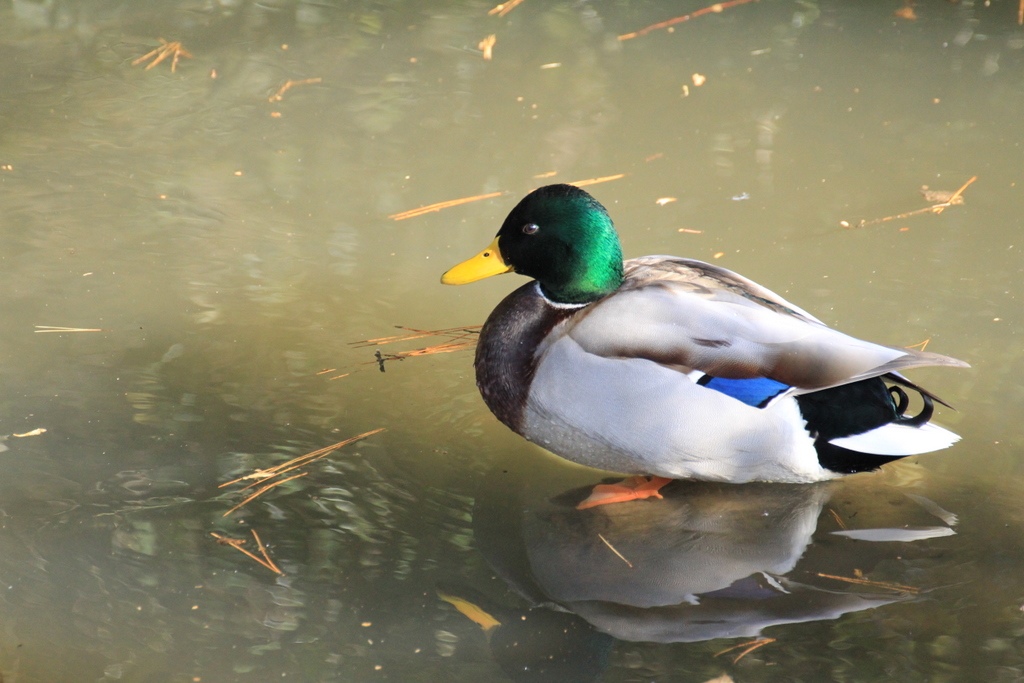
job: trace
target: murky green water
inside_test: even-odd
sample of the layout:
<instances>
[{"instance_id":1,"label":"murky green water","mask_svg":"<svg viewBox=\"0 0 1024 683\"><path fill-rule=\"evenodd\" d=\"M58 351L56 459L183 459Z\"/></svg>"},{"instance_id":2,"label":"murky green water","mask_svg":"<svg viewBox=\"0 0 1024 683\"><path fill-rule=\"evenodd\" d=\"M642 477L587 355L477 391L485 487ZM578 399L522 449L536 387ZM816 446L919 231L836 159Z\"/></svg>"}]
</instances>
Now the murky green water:
<instances>
[{"instance_id":1,"label":"murky green water","mask_svg":"<svg viewBox=\"0 0 1024 683\"><path fill-rule=\"evenodd\" d=\"M918 2L915 21L894 16L898 3L762 1L733 7L622 42L615 37L705 6L701 3L526 1L501 18L485 2L93 2L16 0L0 4L0 365L4 476L0 482L0 667L5 681L704 681L727 672L737 681L1024 681L1024 485L1021 196L1024 189L1024 32L1016 24L1016 2ZM770 287L846 332L893 345L917 344L972 362L972 370L918 370L912 376L958 407L938 418L965 438L951 449L822 487L674 485L666 500L582 516L563 495L604 475L555 461L508 431L487 412L473 384L470 350L389 360L382 375L375 357L442 343L443 337L359 348L351 343L419 330L477 325L520 280L512 275L457 289L437 284L442 271L485 246L517 198L540 184L626 174L590 189L614 214L627 256L667 253L712 260ZM308 472L224 517L244 496L219 484L379 427L387 429L292 473ZM963 205L850 230L839 227L928 207L918 188L954 191L974 176ZM283 577L211 537L246 538L257 530ZM397 222L388 216L435 202L498 192L497 196ZM180 41L193 58L136 65L161 39ZM501 623L487 632L453 607L485 610ZM715 653L760 637L775 639L733 662L744 648ZM478 43L494 34L493 60L484 61ZM100 330L38 334L39 325Z\"/></svg>"}]
</instances>

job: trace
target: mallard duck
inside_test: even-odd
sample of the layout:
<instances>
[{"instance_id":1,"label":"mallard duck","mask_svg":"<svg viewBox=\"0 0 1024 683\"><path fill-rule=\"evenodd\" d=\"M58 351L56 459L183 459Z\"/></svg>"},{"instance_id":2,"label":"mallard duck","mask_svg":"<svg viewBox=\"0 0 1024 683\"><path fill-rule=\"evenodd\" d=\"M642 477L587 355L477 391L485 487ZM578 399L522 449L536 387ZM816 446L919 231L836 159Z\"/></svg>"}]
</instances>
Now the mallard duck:
<instances>
[{"instance_id":1,"label":"mallard duck","mask_svg":"<svg viewBox=\"0 0 1024 683\"><path fill-rule=\"evenodd\" d=\"M949 406L899 373L918 366L970 367L963 361L929 352L874 344L838 332L773 292L729 270L696 260L669 256L647 256L623 261L619 239L607 210L593 196L572 185L544 186L527 195L508 215L492 243L478 255L446 271L441 283L463 284L501 273L515 272L535 279L512 292L493 310L481 331L475 358L477 385L487 406L501 422L530 441L570 461L618 473L655 476L631 480L625 498L653 496L668 480L686 478L737 483L754 481L813 482L873 469L901 457L948 448L960 437L931 422L934 401ZM908 390L919 395L924 406L917 415L909 414Z\"/></svg>"}]
</instances>

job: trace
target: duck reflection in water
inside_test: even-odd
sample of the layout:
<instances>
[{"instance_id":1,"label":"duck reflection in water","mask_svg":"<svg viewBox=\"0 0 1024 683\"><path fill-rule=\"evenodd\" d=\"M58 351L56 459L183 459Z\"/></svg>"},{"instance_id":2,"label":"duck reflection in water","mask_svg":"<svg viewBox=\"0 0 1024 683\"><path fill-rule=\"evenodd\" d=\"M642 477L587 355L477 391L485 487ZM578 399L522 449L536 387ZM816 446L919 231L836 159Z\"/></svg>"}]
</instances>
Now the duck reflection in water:
<instances>
[{"instance_id":1,"label":"duck reflection in water","mask_svg":"<svg viewBox=\"0 0 1024 683\"><path fill-rule=\"evenodd\" d=\"M857 585L829 578L870 571L877 563L907 555L907 542L954 534L951 526L936 526L936 504L892 489L887 492L907 504L895 505L883 495L837 482L796 487L777 484L734 485L688 481L674 481L657 504L641 501L581 511L574 506L590 491L586 486L546 498L525 487L509 486L512 475L502 472L476 501L473 526L478 548L498 575L529 605L518 609L501 607L469 589L445 585L438 594L486 630L495 657L512 679L526 681L596 681L615 640L669 643L695 642L721 638L755 638L772 626L837 619L846 614L914 598L914 588L892 584ZM838 490L862 500L856 512L889 528L843 530L823 507ZM812 544L820 519L827 542Z\"/></svg>"}]
</instances>

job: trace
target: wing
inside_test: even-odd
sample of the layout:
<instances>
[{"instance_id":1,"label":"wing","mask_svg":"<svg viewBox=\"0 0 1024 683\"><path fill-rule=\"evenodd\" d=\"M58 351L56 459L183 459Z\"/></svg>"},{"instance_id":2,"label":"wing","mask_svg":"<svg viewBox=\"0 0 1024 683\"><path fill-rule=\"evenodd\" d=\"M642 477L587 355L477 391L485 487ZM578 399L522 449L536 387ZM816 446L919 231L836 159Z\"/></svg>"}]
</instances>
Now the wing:
<instances>
[{"instance_id":1,"label":"wing","mask_svg":"<svg viewBox=\"0 0 1024 683\"><path fill-rule=\"evenodd\" d=\"M588 352L610 358L642 358L684 370L697 370L717 378L736 379L767 378L804 391L814 391L914 367L936 365L968 367L963 361L936 354L865 342L832 329L776 294L732 272L697 261L668 257L648 257L626 261L626 282L618 292L583 311L565 331Z\"/></svg>"}]
</instances>

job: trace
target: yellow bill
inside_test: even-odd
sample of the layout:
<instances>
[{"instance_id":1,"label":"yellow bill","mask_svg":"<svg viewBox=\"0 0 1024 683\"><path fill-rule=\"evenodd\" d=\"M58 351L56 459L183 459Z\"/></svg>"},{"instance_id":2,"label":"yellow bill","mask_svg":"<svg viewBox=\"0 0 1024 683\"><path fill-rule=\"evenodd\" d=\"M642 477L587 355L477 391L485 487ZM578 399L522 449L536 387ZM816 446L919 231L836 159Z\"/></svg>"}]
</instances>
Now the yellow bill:
<instances>
[{"instance_id":1,"label":"yellow bill","mask_svg":"<svg viewBox=\"0 0 1024 683\"><path fill-rule=\"evenodd\" d=\"M498 247L498 236L483 252L449 269L441 278L442 284L457 285L469 283L492 276L513 271L512 267L505 264Z\"/></svg>"}]
</instances>

